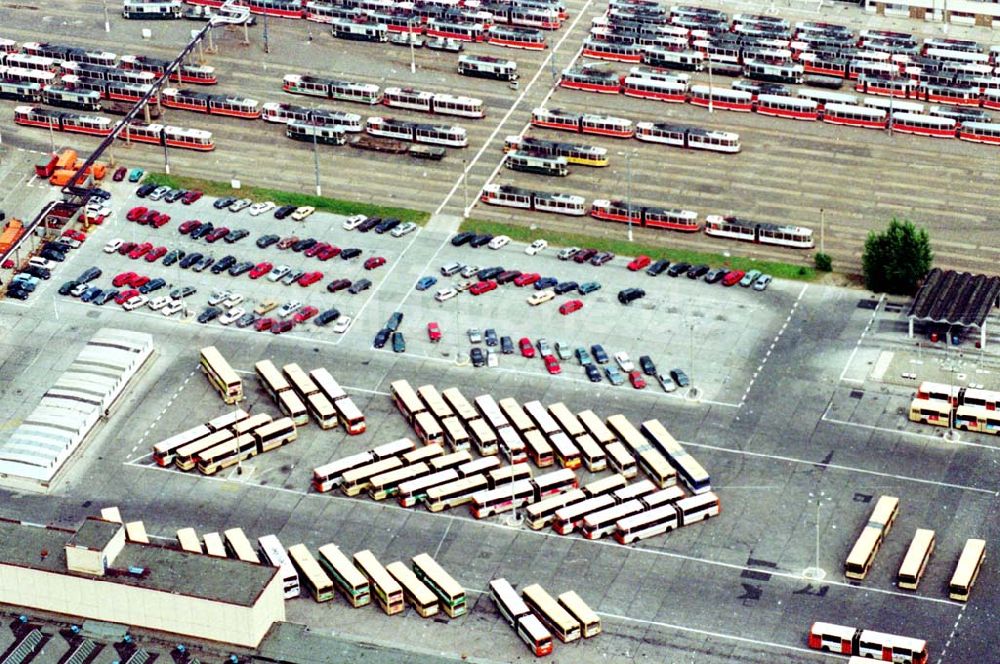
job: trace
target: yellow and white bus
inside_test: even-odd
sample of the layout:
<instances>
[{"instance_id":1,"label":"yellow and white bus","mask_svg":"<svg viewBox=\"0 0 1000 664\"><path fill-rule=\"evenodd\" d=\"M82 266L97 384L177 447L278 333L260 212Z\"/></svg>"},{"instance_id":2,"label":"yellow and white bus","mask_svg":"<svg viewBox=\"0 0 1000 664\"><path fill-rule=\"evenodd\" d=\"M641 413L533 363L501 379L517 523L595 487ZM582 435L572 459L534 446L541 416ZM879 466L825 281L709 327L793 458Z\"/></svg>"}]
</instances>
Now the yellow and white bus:
<instances>
[{"instance_id":1,"label":"yellow and white bus","mask_svg":"<svg viewBox=\"0 0 1000 664\"><path fill-rule=\"evenodd\" d=\"M595 473L606 469L608 464L606 453L594 440L589 434L585 433L575 439L576 446L578 447L584 465L589 472Z\"/></svg>"},{"instance_id":2,"label":"yellow and white bus","mask_svg":"<svg viewBox=\"0 0 1000 664\"><path fill-rule=\"evenodd\" d=\"M217 431L230 428L248 417L248 412L238 408L201 425L197 426L175 435L153 446L153 458L159 466L167 466L174 462L175 453L181 448L197 441Z\"/></svg>"},{"instance_id":3,"label":"yellow and white bus","mask_svg":"<svg viewBox=\"0 0 1000 664\"><path fill-rule=\"evenodd\" d=\"M305 405L294 390L288 390L281 392L278 396L277 403L281 412L286 416L292 419L296 426L306 426L309 422L309 416Z\"/></svg>"},{"instance_id":4,"label":"yellow and white bus","mask_svg":"<svg viewBox=\"0 0 1000 664\"><path fill-rule=\"evenodd\" d=\"M335 544L329 543L319 548L319 563L332 580L337 589L352 607L357 608L369 604L371 600L369 580L357 568L347 556Z\"/></svg>"},{"instance_id":5,"label":"yellow and white bus","mask_svg":"<svg viewBox=\"0 0 1000 664\"><path fill-rule=\"evenodd\" d=\"M346 430L349 435L360 435L366 431L366 420L361 410L350 397L345 397L335 401L334 405L337 410L339 420Z\"/></svg>"},{"instance_id":6,"label":"yellow and white bus","mask_svg":"<svg viewBox=\"0 0 1000 664\"><path fill-rule=\"evenodd\" d=\"M565 433L575 440L584 434L586 430L576 415L574 415L561 401L548 406L548 412L556 421Z\"/></svg>"},{"instance_id":7,"label":"yellow and white bus","mask_svg":"<svg viewBox=\"0 0 1000 664\"><path fill-rule=\"evenodd\" d=\"M526 450L528 455L538 468L543 468L555 464L555 455L544 434L536 429L533 429L523 433L523 438Z\"/></svg>"},{"instance_id":8,"label":"yellow and white bus","mask_svg":"<svg viewBox=\"0 0 1000 664\"><path fill-rule=\"evenodd\" d=\"M402 588L405 601L411 605L420 616L426 618L437 614L439 610L437 596L421 581L417 578L415 574L400 561L395 561L385 566L386 570L397 582Z\"/></svg>"},{"instance_id":9,"label":"yellow and white bus","mask_svg":"<svg viewBox=\"0 0 1000 664\"><path fill-rule=\"evenodd\" d=\"M238 528L234 528L224 531L225 547L230 556L245 562L260 564L260 559L242 529Z\"/></svg>"},{"instance_id":10,"label":"yellow and white bus","mask_svg":"<svg viewBox=\"0 0 1000 664\"><path fill-rule=\"evenodd\" d=\"M519 480L514 483L483 491L473 495L470 510L472 515L477 519L483 518L522 507L534 501L535 488L531 480Z\"/></svg>"},{"instance_id":11,"label":"yellow and white bus","mask_svg":"<svg viewBox=\"0 0 1000 664\"><path fill-rule=\"evenodd\" d=\"M448 405L437 390L435 386L429 384L418 387L416 391L418 396L425 405L430 413L437 419L441 421L449 417L453 417L455 414L451 407Z\"/></svg>"},{"instance_id":12,"label":"yellow and white bus","mask_svg":"<svg viewBox=\"0 0 1000 664\"><path fill-rule=\"evenodd\" d=\"M232 438L220 444L199 453L197 466L199 471L206 475L212 475L219 471L242 462L243 461L257 455L258 446L255 438L249 434L245 434L236 438Z\"/></svg>"},{"instance_id":13,"label":"yellow and white bus","mask_svg":"<svg viewBox=\"0 0 1000 664\"><path fill-rule=\"evenodd\" d=\"M588 514L614 506L616 502L614 496L606 494L574 503L558 509L555 513L552 524L555 531L564 535L572 533Z\"/></svg>"},{"instance_id":14,"label":"yellow and white bus","mask_svg":"<svg viewBox=\"0 0 1000 664\"><path fill-rule=\"evenodd\" d=\"M233 433L228 430L220 430L178 449L175 454L175 463L179 469L187 471L192 469L197 465L199 454L216 446L231 440L234 438Z\"/></svg>"},{"instance_id":15,"label":"yellow and white bus","mask_svg":"<svg viewBox=\"0 0 1000 664\"><path fill-rule=\"evenodd\" d=\"M515 398L502 398L498 403L499 408L510 424L523 435L530 431L536 430L536 425L528 416Z\"/></svg>"},{"instance_id":16,"label":"yellow and white bus","mask_svg":"<svg viewBox=\"0 0 1000 664\"><path fill-rule=\"evenodd\" d=\"M399 457L417 448L415 442L408 438L403 438L379 445L369 450L374 460L382 460L394 456Z\"/></svg>"},{"instance_id":17,"label":"yellow and white bus","mask_svg":"<svg viewBox=\"0 0 1000 664\"><path fill-rule=\"evenodd\" d=\"M319 388L316 384L302 368L296 363L288 363L281 368L292 387L303 401L310 395L319 392Z\"/></svg>"},{"instance_id":18,"label":"yellow and white bus","mask_svg":"<svg viewBox=\"0 0 1000 664\"><path fill-rule=\"evenodd\" d=\"M516 429L510 426L506 426L498 430L499 446L500 451L510 464L525 464L528 459L525 443L523 439Z\"/></svg>"},{"instance_id":19,"label":"yellow and white bus","mask_svg":"<svg viewBox=\"0 0 1000 664\"><path fill-rule=\"evenodd\" d=\"M467 426L470 431L473 443L478 453L482 456L493 456L498 454L498 439L495 433L486 421L482 419L467 421Z\"/></svg>"},{"instance_id":20,"label":"yellow and white bus","mask_svg":"<svg viewBox=\"0 0 1000 664\"><path fill-rule=\"evenodd\" d=\"M622 475L617 473L612 475L596 480L583 486L582 490L588 498L594 497L622 489L628 485L627 479Z\"/></svg>"},{"instance_id":21,"label":"yellow and white bus","mask_svg":"<svg viewBox=\"0 0 1000 664\"><path fill-rule=\"evenodd\" d=\"M242 381L239 376L221 354L215 346L208 346L201 349L199 366L208 379L210 383L219 393L225 403L232 404L239 402L244 398Z\"/></svg>"},{"instance_id":22,"label":"yellow and white bus","mask_svg":"<svg viewBox=\"0 0 1000 664\"><path fill-rule=\"evenodd\" d=\"M587 433L600 445L604 448L619 440L607 426L604 421L591 410L587 409L577 414L577 418L584 427Z\"/></svg>"},{"instance_id":23,"label":"yellow and white bus","mask_svg":"<svg viewBox=\"0 0 1000 664\"><path fill-rule=\"evenodd\" d=\"M444 456L444 449L441 444L437 443L419 447L402 454L400 458L404 465L411 465L423 462L429 463L433 459Z\"/></svg>"},{"instance_id":24,"label":"yellow and white bus","mask_svg":"<svg viewBox=\"0 0 1000 664\"><path fill-rule=\"evenodd\" d=\"M277 400L279 394L284 391L291 389L291 386L285 377L277 368L271 360L265 359L255 363L255 372L263 388L273 399Z\"/></svg>"},{"instance_id":25,"label":"yellow and white bus","mask_svg":"<svg viewBox=\"0 0 1000 664\"><path fill-rule=\"evenodd\" d=\"M273 421L272 416L266 413L257 413L234 424L230 429L236 437L238 436L249 433L258 428Z\"/></svg>"},{"instance_id":26,"label":"yellow and white bus","mask_svg":"<svg viewBox=\"0 0 1000 664\"><path fill-rule=\"evenodd\" d=\"M580 623L582 627L582 636L585 638L591 638L601 633L602 629L601 619L579 596L576 592L571 590L560 594L557 599L558 603Z\"/></svg>"},{"instance_id":27,"label":"yellow and white bus","mask_svg":"<svg viewBox=\"0 0 1000 664\"><path fill-rule=\"evenodd\" d=\"M635 478L638 473L638 467L634 457L621 442L616 440L605 447L607 455L608 463L613 471L629 479Z\"/></svg>"},{"instance_id":28,"label":"yellow and white bus","mask_svg":"<svg viewBox=\"0 0 1000 664\"><path fill-rule=\"evenodd\" d=\"M930 557L935 547L935 532L932 530L917 528L897 575L897 583L900 588L916 590L925 570Z\"/></svg>"},{"instance_id":29,"label":"yellow and white bus","mask_svg":"<svg viewBox=\"0 0 1000 664\"><path fill-rule=\"evenodd\" d=\"M373 459L371 452L366 451L338 459L334 461L314 469L312 485L317 492L327 492L339 486L343 479L343 474L348 471L371 463Z\"/></svg>"},{"instance_id":30,"label":"yellow and white bus","mask_svg":"<svg viewBox=\"0 0 1000 664\"><path fill-rule=\"evenodd\" d=\"M414 418L413 427L414 432L419 441L425 445L438 444L444 444L445 440L444 431L436 418L429 412L424 411L416 414Z\"/></svg>"},{"instance_id":31,"label":"yellow and white bus","mask_svg":"<svg viewBox=\"0 0 1000 664\"><path fill-rule=\"evenodd\" d=\"M334 584L320 566L304 544L299 543L288 548L288 555L299 575L301 583L317 602L324 602L334 599Z\"/></svg>"},{"instance_id":32,"label":"yellow and white bus","mask_svg":"<svg viewBox=\"0 0 1000 664\"><path fill-rule=\"evenodd\" d=\"M408 423L412 426L418 413L426 412L426 407L417 394L406 380L398 380L390 383L390 393L393 400L399 410Z\"/></svg>"},{"instance_id":33,"label":"yellow and white bus","mask_svg":"<svg viewBox=\"0 0 1000 664\"><path fill-rule=\"evenodd\" d=\"M951 426L952 420L953 406L949 403L944 401L930 400L926 400L917 398L912 400L909 412L909 420L915 422L923 423L936 426L947 427Z\"/></svg>"},{"instance_id":34,"label":"yellow and white bus","mask_svg":"<svg viewBox=\"0 0 1000 664\"><path fill-rule=\"evenodd\" d=\"M355 553L353 557L353 562L357 568L367 579L379 605L388 616L401 612L405 609L403 589L390 573L384 568L371 551L366 549Z\"/></svg>"},{"instance_id":35,"label":"yellow and white bus","mask_svg":"<svg viewBox=\"0 0 1000 664\"><path fill-rule=\"evenodd\" d=\"M474 398L474 406L481 416L484 421L499 435L500 430L511 425L506 416L504 415L496 401L491 395L486 394L478 396Z\"/></svg>"},{"instance_id":36,"label":"yellow and white bus","mask_svg":"<svg viewBox=\"0 0 1000 664\"><path fill-rule=\"evenodd\" d=\"M438 598L445 613L453 619L466 613L466 594L463 588L427 553L422 553L412 558L412 567L415 574Z\"/></svg>"},{"instance_id":37,"label":"yellow and white bus","mask_svg":"<svg viewBox=\"0 0 1000 664\"><path fill-rule=\"evenodd\" d=\"M581 489L572 489L568 491L550 496L526 507L526 522L531 529L540 530L554 521L556 511L564 507L580 502L587 497Z\"/></svg>"},{"instance_id":38,"label":"yellow and white bus","mask_svg":"<svg viewBox=\"0 0 1000 664\"><path fill-rule=\"evenodd\" d=\"M436 512L449 508L459 506L472 501L473 495L489 488L486 476L482 474L473 474L439 486L428 488L425 504L429 511Z\"/></svg>"},{"instance_id":39,"label":"yellow and white bus","mask_svg":"<svg viewBox=\"0 0 1000 664\"><path fill-rule=\"evenodd\" d=\"M441 426L444 432L444 438L449 447L454 451L468 450L471 446L471 438L461 421L457 416L451 416L441 420Z\"/></svg>"},{"instance_id":40,"label":"yellow and white bus","mask_svg":"<svg viewBox=\"0 0 1000 664\"><path fill-rule=\"evenodd\" d=\"M450 468L421 476L399 483L397 490L397 500L402 507L411 507L427 500L429 488L444 485L459 479L457 470Z\"/></svg>"},{"instance_id":41,"label":"yellow and white bus","mask_svg":"<svg viewBox=\"0 0 1000 664\"><path fill-rule=\"evenodd\" d=\"M320 428L326 430L334 428L339 424L338 412L334 406L325 395L320 392L316 392L305 397L305 403L308 414L316 421Z\"/></svg>"},{"instance_id":42,"label":"yellow and white bus","mask_svg":"<svg viewBox=\"0 0 1000 664\"><path fill-rule=\"evenodd\" d=\"M580 623L551 597L538 583L525 587L522 591L522 597L530 609L535 613L545 626L551 630L562 642L569 642L580 638L582 630Z\"/></svg>"},{"instance_id":43,"label":"yellow and white bus","mask_svg":"<svg viewBox=\"0 0 1000 664\"><path fill-rule=\"evenodd\" d=\"M502 464L498 456L489 456L474 459L457 467L458 472L460 477L467 477L478 474L485 474L501 467Z\"/></svg>"},{"instance_id":44,"label":"yellow and white bus","mask_svg":"<svg viewBox=\"0 0 1000 664\"><path fill-rule=\"evenodd\" d=\"M394 496L398 493L400 484L430 474L430 468L424 461L410 465L406 465L372 477L368 489L369 496L375 500L382 500L388 497Z\"/></svg>"},{"instance_id":45,"label":"yellow and white bus","mask_svg":"<svg viewBox=\"0 0 1000 664\"><path fill-rule=\"evenodd\" d=\"M490 488L493 489L512 482L517 481L530 479L533 475L531 468L523 464L517 464L515 465L502 466L487 473Z\"/></svg>"},{"instance_id":46,"label":"yellow and white bus","mask_svg":"<svg viewBox=\"0 0 1000 664\"><path fill-rule=\"evenodd\" d=\"M347 471L343 474L340 486L343 493L348 496L355 496L368 489L371 485L371 479L376 476L393 470L403 466L402 460L397 457L389 457L380 461L375 461Z\"/></svg>"},{"instance_id":47,"label":"yellow and white bus","mask_svg":"<svg viewBox=\"0 0 1000 664\"><path fill-rule=\"evenodd\" d=\"M964 547L949 584L949 597L954 600L967 602L973 586L977 578L985 556L985 539L968 539Z\"/></svg>"},{"instance_id":48,"label":"yellow and white bus","mask_svg":"<svg viewBox=\"0 0 1000 664\"><path fill-rule=\"evenodd\" d=\"M892 525L898 513L899 499L892 496L881 496L877 502L870 517L853 547L845 563L845 575L849 578L863 580L869 571L875 556Z\"/></svg>"},{"instance_id":49,"label":"yellow and white bus","mask_svg":"<svg viewBox=\"0 0 1000 664\"><path fill-rule=\"evenodd\" d=\"M561 431L557 431L549 435L549 441L554 449L556 458L564 468L569 469L579 468L582 464L582 457L578 448L573 442L568 435Z\"/></svg>"},{"instance_id":50,"label":"yellow and white bus","mask_svg":"<svg viewBox=\"0 0 1000 664\"><path fill-rule=\"evenodd\" d=\"M448 469L456 469L456 474L459 467L473 461L472 457L468 450L461 450L432 458L429 463L433 471L437 472Z\"/></svg>"},{"instance_id":51,"label":"yellow and white bus","mask_svg":"<svg viewBox=\"0 0 1000 664\"><path fill-rule=\"evenodd\" d=\"M480 419L480 415L457 387L451 387L441 391L442 397L460 419L467 424L475 420Z\"/></svg>"},{"instance_id":52,"label":"yellow and white bus","mask_svg":"<svg viewBox=\"0 0 1000 664\"><path fill-rule=\"evenodd\" d=\"M656 450L665 457L669 464L674 468L681 479L694 494L704 493L711 490L710 476L703 466L683 448L656 418L642 422L641 426L643 434Z\"/></svg>"},{"instance_id":53,"label":"yellow and white bus","mask_svg":"<svg viewBox=\"0 0 1000 664\"><path fill-rule=\"evenodd\" d=\"M260 453L267 452L294 441L298 436L297 428L291 418L283 417L259 427L250 432L257 442Z\"/></svg>"}]
</instances>

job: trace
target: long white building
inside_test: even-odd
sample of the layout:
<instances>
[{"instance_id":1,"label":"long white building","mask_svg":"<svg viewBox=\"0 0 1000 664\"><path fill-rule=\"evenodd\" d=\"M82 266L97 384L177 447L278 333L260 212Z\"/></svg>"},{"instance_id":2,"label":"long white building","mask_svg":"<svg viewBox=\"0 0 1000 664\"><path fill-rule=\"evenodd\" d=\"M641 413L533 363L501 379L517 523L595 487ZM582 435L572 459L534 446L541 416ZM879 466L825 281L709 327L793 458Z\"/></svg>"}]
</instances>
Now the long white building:
<instances>
[{"instance_id":1,"label":"long white building","mask_svg":"<svg viewBox=\"0 0 1000 664\"><path fill-rule=\"evenodd\" d=\"M952 23L960 25L974 25L986 27L993 27L995 21L1000 27L1000 5L994 2L978 0L893 0L893 2L881 2L874 0L865 0L865 11L882 15L906 17L921 20Z\"/></svg>"}]
</instances>

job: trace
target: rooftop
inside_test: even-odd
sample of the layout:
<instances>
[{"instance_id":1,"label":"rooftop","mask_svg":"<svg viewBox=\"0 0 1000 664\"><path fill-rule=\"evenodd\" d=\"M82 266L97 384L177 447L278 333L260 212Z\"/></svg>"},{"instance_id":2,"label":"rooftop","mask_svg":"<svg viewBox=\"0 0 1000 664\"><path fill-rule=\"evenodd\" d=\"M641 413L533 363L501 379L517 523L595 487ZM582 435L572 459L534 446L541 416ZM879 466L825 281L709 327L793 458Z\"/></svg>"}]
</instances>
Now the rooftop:
<instances>
[{"instance_id":1,"label":"rooftop","mask_svg":"<svg viewBox=\"0 0 1000 664\"><path fill-rule=\"evenodd\" d=\"M908 317L930 322L967 326L982 327L992 308L997 305L1000 294L1000 276L992 276L981 274L975 275L968 273L934 268L928 274L916 295L908 313Z\"/></svg>"},{"instance_id":2,"label":"rooftop","mask_svg":"<svg viewBox=\"0 0 1000 664\"><path fill-rule=\"evenodd\" d=\"M94 518L88 518L75 534L69 540L70 544L98 551L103 550L108 543L123 526L119 523L115 523Z\"/></svg>"},{"instance_id":3,"label":"rooftop","mask_svg":"<svg viewBox=\"0 0 1000 664\"><path fill-rule=\"evenodd\" d=\"M277 572L276 568L186 552L154 544L127 543L106 576L96 577L68 571L63 547L70 541L90 546L103 532L99 527L84 525L79 532L59 528L25 524L0 518L0 564L14 565L54 573L91 578L98 582L122 584L157 591L185 595L247 607L252 606L263 589ZM129 573L130 568L142 568L146 572L141 575ZM120 524L109 524L117 529Z\"/></svg>"}]
</instances>

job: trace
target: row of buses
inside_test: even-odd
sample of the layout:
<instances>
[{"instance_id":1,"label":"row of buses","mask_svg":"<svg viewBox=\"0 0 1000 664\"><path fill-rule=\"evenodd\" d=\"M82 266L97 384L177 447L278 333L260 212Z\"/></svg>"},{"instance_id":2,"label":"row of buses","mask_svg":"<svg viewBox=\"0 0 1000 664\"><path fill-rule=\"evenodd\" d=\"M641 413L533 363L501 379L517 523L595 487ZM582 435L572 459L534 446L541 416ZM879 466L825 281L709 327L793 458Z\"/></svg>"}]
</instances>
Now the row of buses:
<instances>
[{"instance_id":1,"label":"row of buses","mask_svg":"<svg viewBox=\"0 0 1000 664\"><path fill-rule=\"evenodd\" d=\"M911 421L943 427L953 427L962 430L996 435L1000 434L1000 392L924 381L919 386L910 406L909 417Z\"/></svg>"},{"instance_id":2,"label":"row of buses","mask_svg":"<svg viewBox=\"0 0 1000 664\"><path fill-rule=\"evenodd\" d=\"M366 431L366 422L362 412L326 368L321 367L306 373L296 362L283 365L281 372L269 359L255 363L255 372L265 392L274 399L280 410L298 426L308 425L311 417L323 430L342 426L348 435L358 435Z\"/></svg>"},{"instance_id":3,"label":"row of buses","mask_svg":"<svg viewBox=\"0 0 1000 664\"><path fill-rule=\"evenodd\" d=\"M352 607L357 608L371 603L373 594L377 604L388 616L403 612L406 603L410 604L422 618L434 616L440 611L452 619L467 613L466 591L427 552L412 557L409 569L400 560L383 566L369 550L357 552L350 558L334 544L327 544L318 548L319 560L315 557L304 544L296 544L288 548L288 554L303 587L318 602L331 601L338 591Z\"/></svg>"},{"instance_id":4,"label":"row of buses","mask_svg":"<svg viewBox=\"0 0 1000 664\"><path fill-rule=\"evenodd\" d=\"M490 597L501 615L537 657L551 654L553 647L552 632L565 642L597 636L601 631L600 617L573 591L567 591L554 599L537 583L525 587L520 595L506 579L498 578L490 581L489 586Z\"/></svg>"},{"instance_id":5,"label":"row of buses","mask_svg":"<svg viewBox=\"0 0 1000 664\"><path fill-rule=\"evenodd\" d=\"M898 515L899 499L892 496L881 496L849 554L845 566L845 575L850 579L863 580L870 570L876 555ZM897 573L897 585L902 589L916 590L937 543L934 530L917 528ZM964 602L968 600L985 556L985 539L968 539L964 547L950 581L948 590L950 599Z\"/></svg>"}]
</instances>

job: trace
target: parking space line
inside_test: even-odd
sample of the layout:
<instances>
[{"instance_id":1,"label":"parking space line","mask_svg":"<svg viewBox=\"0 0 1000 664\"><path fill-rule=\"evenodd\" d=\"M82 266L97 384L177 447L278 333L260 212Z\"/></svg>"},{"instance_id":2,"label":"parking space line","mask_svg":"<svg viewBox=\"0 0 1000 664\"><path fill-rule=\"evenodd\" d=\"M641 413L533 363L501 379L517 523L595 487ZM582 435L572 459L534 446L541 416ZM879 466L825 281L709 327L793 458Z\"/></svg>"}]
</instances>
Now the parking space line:
<instances>
[{"instance_id":1,"label":"parking space line","mask_svg":"<svg viewBox=\"0 0 1000 664\"><path fill-rule=\"evenodd\" d=\"M956 440L946 441L939 435L895 429L841 420L828 417L826 411L821 418L822 421L838 425L851 427L897 435L901 435L933 441L945 444L947 446L951 446L955 445L987 449L995 451L1000 450L1000 446L997 446L960 440Z\"/></svg>"},{"instance_id":2,"label":"parking space line","mask_svg":"<svg viewBox=\"0 0 1000 664\"><path fill-rule=\"evenodd\" d=\"M555 533L513 527L497 521L489 521L440 512L431 512L403 507L391 501L377 501L344 496L333 493L320 494L309 490L291 489L279 486L248 483L245 485L264 490L273 490L309 498L343 501L368 509L401 511L413 515L419 514L431 518L459 520L475 526L519 532L529 537L549 538L564 541L571 539L581 542L585 540ZM760 571L759 568L640 546L624 546L612 541L600 540L590 540L594 546L612 547L635 554L656 556L739 571ZM957 607L965 606L961 602L911 593L870 587L834 580L827 578L822 583L850 591L870 592L918 601ZM188 473L180 470L152 465L128 462L123 464L142 469L173 473L191 478L195 481L206 479L226 482L224 478ZM801 573L784 571L774 568L767 568L767 573L774 577L797 581L808 580Z\"/></svg>"},{"instance_id":3,"label":"parking space line","mask_svg":"<svg viewBox=\"0 0 1000 664\"><path fill-rule=\"evenodd\" d=\"M859 337L852 352L847 361L844 368L839 377L839 381L863 384L864 379L845 378L863 341L876 319L879 310L885 299L885 293L881 294L869 320Z\"/></svg>"}]
</instances>

